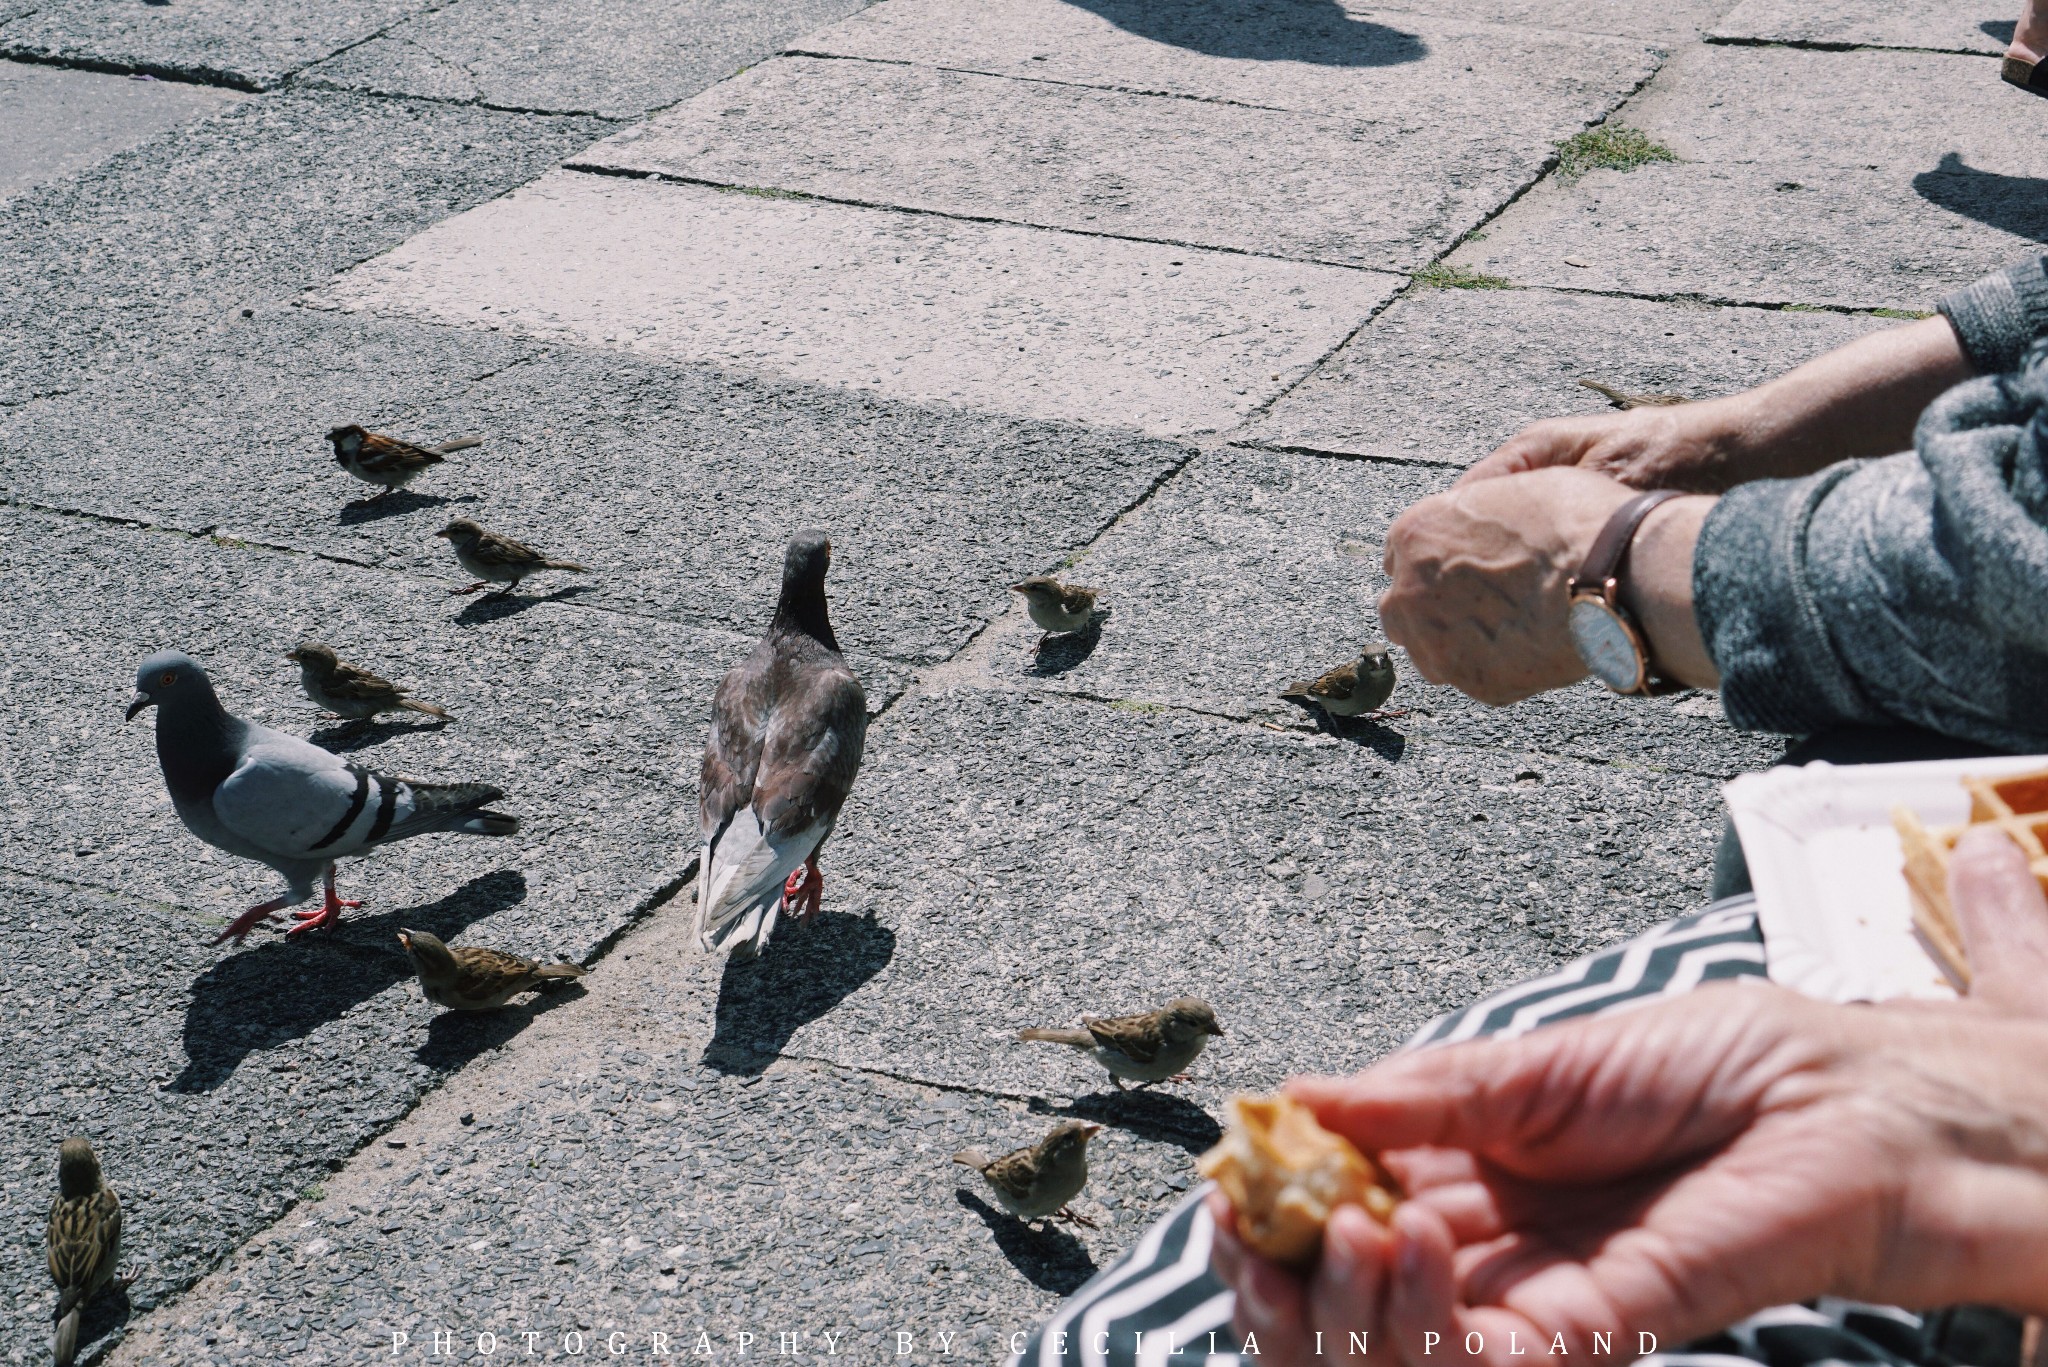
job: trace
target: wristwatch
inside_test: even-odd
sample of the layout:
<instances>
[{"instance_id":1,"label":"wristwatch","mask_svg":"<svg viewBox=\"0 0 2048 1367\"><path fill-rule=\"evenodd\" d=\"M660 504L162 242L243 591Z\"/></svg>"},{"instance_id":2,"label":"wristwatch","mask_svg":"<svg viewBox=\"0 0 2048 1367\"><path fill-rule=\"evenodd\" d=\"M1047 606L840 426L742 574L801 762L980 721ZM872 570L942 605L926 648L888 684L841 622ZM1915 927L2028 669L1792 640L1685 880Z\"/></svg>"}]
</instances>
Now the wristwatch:
<instances>
[{"instance_id":1,"label":"wristwatch","mask_svg":"<svg viewBox=\"0 0 2048 1367\"><path fill-rule=\"evenodd\" d=\"M1593 676L1619 695L1645 696L1674 691L1684 686L1656 678L1644 637L1632 615L1620 601L1621 580L1635 534L1648 514L1663 502L1681 495L1681 491L1667 489L1641 493L1617 508L1597 536L1580 571L1568 584L1568 628L1576 651Z\"/></svg>"}]
</instances>

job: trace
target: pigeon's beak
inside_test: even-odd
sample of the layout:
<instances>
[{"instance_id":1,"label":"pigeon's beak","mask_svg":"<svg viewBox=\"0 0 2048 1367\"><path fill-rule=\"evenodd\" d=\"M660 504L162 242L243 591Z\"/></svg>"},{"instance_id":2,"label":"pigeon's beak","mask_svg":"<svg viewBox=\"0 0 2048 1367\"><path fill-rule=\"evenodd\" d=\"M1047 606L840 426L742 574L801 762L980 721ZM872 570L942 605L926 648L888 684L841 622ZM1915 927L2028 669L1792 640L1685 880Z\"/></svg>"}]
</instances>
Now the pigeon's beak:
<instances>
[{"instance_id":1,"label":"pigeon's beak","mask_svg":"<svg viewBox=\"0 0 2048 1367\"><path fill-rule=\"evenodd\" d=\"M132 721L136 715L153 704L154 700L148 693L137 691L133 696L126 712L125 720Z\"/></svg>"}]
</instances>

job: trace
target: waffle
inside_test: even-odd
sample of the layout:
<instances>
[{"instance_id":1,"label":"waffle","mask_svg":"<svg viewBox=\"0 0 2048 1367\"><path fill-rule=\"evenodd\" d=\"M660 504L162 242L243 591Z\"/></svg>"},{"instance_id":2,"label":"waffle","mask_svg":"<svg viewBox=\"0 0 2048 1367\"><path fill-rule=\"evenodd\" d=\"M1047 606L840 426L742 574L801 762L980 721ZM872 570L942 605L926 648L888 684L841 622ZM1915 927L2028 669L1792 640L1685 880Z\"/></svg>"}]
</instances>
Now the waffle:
<instances>
[{"instance_id":1,"label":"waffle","mask_svg":"<svg viewBox=\"0 0 2048 1367\"><path fill-rule=\"evenodd\" d=\"M1891 817L1901 839L1915 927L1920 937L1959 986L1966 989L1971 979L1961 933L1947 890L1952 851L1961 834L1972 826L1994 825L2005 831L2026 854L2035 877L2047 893L2048 889L2048 769L1995 780L1966 776L1961 780L1972 801L1967 824L1929 829L1906 807L1895 808Z\"/></svg>"}]
</instances>

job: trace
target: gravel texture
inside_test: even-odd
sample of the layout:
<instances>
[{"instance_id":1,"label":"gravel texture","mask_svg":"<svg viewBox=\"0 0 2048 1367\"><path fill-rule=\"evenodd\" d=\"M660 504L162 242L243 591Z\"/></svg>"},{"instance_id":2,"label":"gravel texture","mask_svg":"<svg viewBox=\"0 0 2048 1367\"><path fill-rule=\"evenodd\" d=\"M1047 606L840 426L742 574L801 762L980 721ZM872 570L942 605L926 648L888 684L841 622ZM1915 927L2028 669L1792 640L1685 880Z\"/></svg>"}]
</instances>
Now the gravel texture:
<instances>
[{"instance_id":1,"label":"gravel texture","mask_svg":"<svg viewBox=\"0 0 2048 1367\"><path fill-rule=\"evenodd\" d=\"M238 98L231 93L212 88L0 61L0 123L9 133L0 147L0 203L34 186L67 177L177 125L215 112Z\"/></svg>"},{"instance_id":2,"label":"gravel texture","mask_svg":"<svg viewBox=\"0 0 2048 1367\"><path fill-rule=\"evenodd\" d=\"M1787 43L1823 48L1866 47L1897 47L2000 55L2011 40L2015 16L2010 5L1987 0L1958 4L1951 0L1743 0L1710 26L1709 41ZM1996 82L1995 71L1986 70L1979 79Z\"/></svg>"}]
</instances>

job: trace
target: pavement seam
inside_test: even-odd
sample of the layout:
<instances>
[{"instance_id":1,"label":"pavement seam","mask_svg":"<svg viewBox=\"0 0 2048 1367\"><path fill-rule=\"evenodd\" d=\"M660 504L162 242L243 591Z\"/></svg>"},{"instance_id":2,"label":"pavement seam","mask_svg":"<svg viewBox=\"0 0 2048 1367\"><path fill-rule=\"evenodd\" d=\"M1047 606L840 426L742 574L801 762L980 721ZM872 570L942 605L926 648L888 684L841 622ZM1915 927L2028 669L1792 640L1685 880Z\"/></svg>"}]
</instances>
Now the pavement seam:
<instances>
[{"instance_id":1,"label":"pavement seam","mask_svg":"<svg viewBox=\"0 0 2048 1367\"><path fill-rule=\"evenodd\" d=\"M250 94L264 94L282 84L282 79L266 84L246 74L202 65L191 66L145 60L112 59L80 54L67 54L7 44L5 32L0 32L0 59L35 65L113 75L144 76L164 82L229 89Z\"/></svg>"},{"instance_id":2,"label":"pavement seam","mask_svg":"<svg viewBox=\"0 0 2048 1367\"><path fill-rule=\"evenodd\" d=\"M182 903L138 895L125 889L113 888L81 879L66 878L43 871L30 870L10 863L0 862L0 874L32 882L53 890L83 891L107 900L145 906L159 911L204 919L213 915Z\"/></svg>"},{"instance_id":3,"label":"pavement seam","mask_svg":"<svg viewBox=\"0 0 2048 1367\"><path fill-rule=\"evenodd\" d=\"M1091 238L1171 246L1196 251L1219 253L1384 276L1401 276L1409 273L1392 266L1368 266L1161 236L1138 236L1000 216L971 214L769 186L754 186L678 173L570 160L562 163L563 170L597 176L708 188L718 192L767 199L781 199L840 205L960 222L978 223Z\"/></svg>"},{"instance_id":4,"label":"pavement seam","mask_svg":"<svg viewBox=\"0 0 2048 1367\"><path fill-rule=\"evenodd\" d=\"M620 125L637 122L644 116L609 114L586 110L529 107L492 102L480 96L466 99L409 92L386 90L350 85L315 74L294 76L279 87L294 90L311 90L360 96L367 98L416 102L540 117L587 118Z\"/></svg>"},{"instance_id":5,"label":"pavement seam","mask_svg":"<svg viewBox=\"0 0 2048 1367\"><path fill-rule=\"evenodd\" d=\"M1973 56L1991 60L2000 60L1999 55L1985 52L1979 49L1970 49L1872 43L1841 40L1775 38L1704 33L1701 37L1702 44L1708 46L1767 47L1829 52L1898 52L1943 55Z\"/></svg>"}]
</instances>

